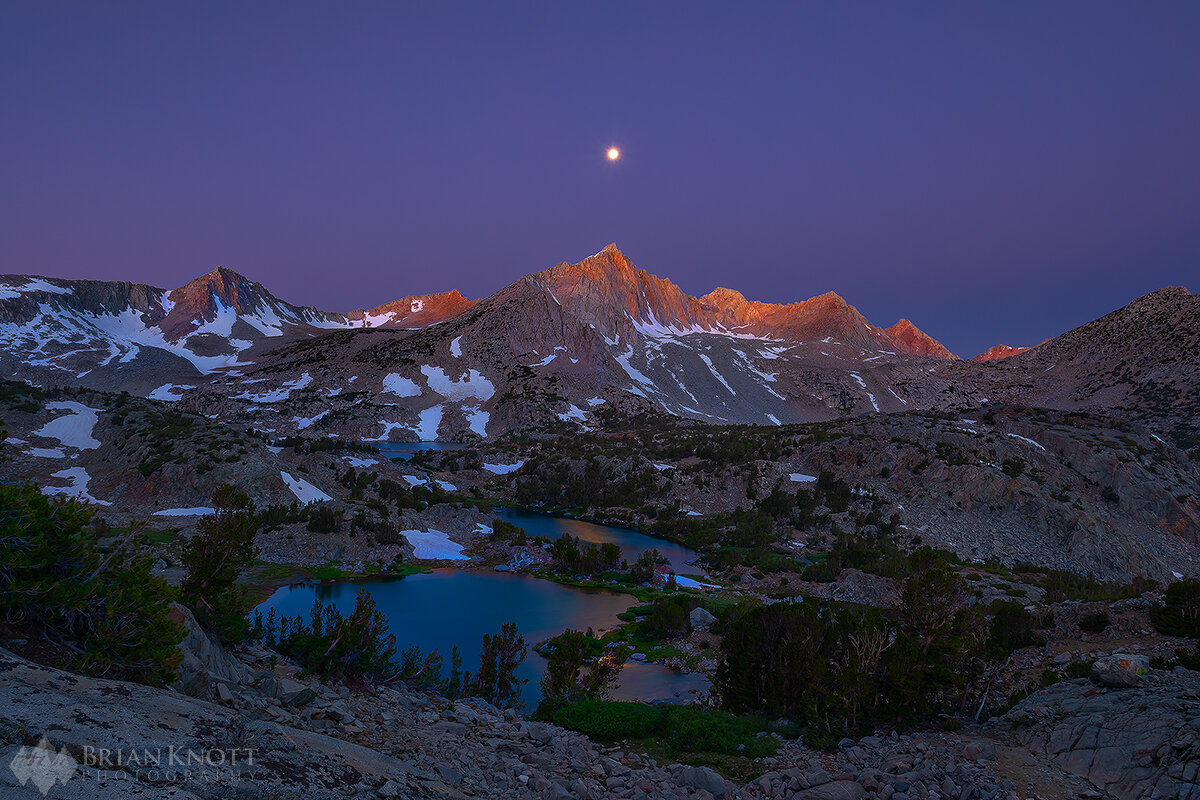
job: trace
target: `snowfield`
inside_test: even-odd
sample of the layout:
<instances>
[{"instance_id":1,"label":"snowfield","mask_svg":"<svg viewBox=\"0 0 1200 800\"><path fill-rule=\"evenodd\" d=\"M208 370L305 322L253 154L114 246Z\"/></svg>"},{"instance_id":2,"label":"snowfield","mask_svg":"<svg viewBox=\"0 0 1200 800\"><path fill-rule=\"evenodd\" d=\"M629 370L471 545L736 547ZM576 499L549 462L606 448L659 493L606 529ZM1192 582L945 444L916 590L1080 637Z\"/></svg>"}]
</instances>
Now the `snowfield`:
<instances>
[{"instance_id":1,"label":"snowfield","mask_svg":"<svg viewBox=\"0 0 1200 800\"><path fill-rule=\"evenodd\" d=\"M184 508L166 509L154 512L154 516L180 517L178 516L207 516L215 514L215 509L208 507L192 507L190 508Z\"/></svg>"},{"instance_id":2,"label":"snowfield","mask_svg":"<svg viewBox=\"0 0 1200 800\"><path fill-rule=\"evenodd\" d=\"M42 492L47 495L62 495L79 500L88 501L99 505L110 506L110 502L98 499L88 494L88 485L91 477L83 467L75 467L53 473L51 476L69 481L70 485L66 487L43 487Z\"/></svg>"},{"instance_id":3,"label":"snowfield","mask_svg":"<svg viewBox=\"0 0 1200 800\"><path fill-rule=\"evenodd\" d=\"M457 378L451 378L441 367L425 366L420 367L421 372L425 375L429 388L447 399L461 402L473 400L481 402L488 400L495 394L495 386L478 371L472 368Z\"/></svg>"},{"instance_id":4,"label":"snowfield","mask_svg":"<svg viewBox=\"0 0 1200 800\"><path fill-rule=\"evenodd\" d=\"M64 410L69 412L50 421L33 435L57 439L65 445L82 450L98 448L101 443L93 437L92 433L97 422L99 410L91 408L75 401L56 401L46 403L46 408L54 410Z\"/></svg>"},{"instance_id":5,"label":"snowfield","mask_svg":"<svg viewBox=\"0 0 1200 800\"><path fill-rule=\"evenodd\" d=\"M242 399L257 403L272 403L288 399L292 391L305 388L312 383L314 378L306 371L301 377L291 381L282 383L277 389L261 394L255 394L247 392L236 396L232 399Z\"/></svg>"},{"instance_id":6,"label":"snowfield","mask_svg":"<svg viewBox=\"0 0 1200 800\"><path fill-rule=\"evenodd\" d=\"M389 373L382 381L383 389L400 397L415 397L422 394L422 390L415 382L396 373Z\"/></svg>"},{"instance_id":7,"label":"snowfield","mask_svg":"<svg viewBox=\"0 0 1200 800\"><path fill-rule=\"evenodd\" d=\"M419 422L416 432L420 441L436 441L444 410L442 405L437 405L420 411L418 415Z\"/></svg>"},{"instance_id":8,"label":"snowfield","mask_svg":"<svg viewBox=\"0 0 1200 800\"><path fill-rule=\"evenodd\" d=\"M791 481L801 483L816 482L816 477L800 473L791 473L790 476Z\"/></svg>"},{"instance_id":9,"label":"snowfield","mask_svg":"<svg viewBox=\"0 0 1200 800\"><path fill-rule=\"evenodd\" d=\"M280 474L288 487L302 504L332 500L332 497L305 480L295 478L287 472L281 471Z\"/></svg>"},{"instance_id":10,"label":"snowfield","mask_svg":"<svg viewBox=\"0 0 1200 800\"><path fill-rule=\"evenodd\" d=\"M427 531L409 530L400 532L414 546L414 557L418 559L463 560L470 558L462 553L463 547L449 539L446 534L431 528Z\"/></svg>"},{"instance_id":11,"label":"snowfield","mask_svg":"<svg viewBox=\"0 0 1200 800\"><path fill-rule=\"evenodd\" d=\"M179 385L167 383L155 389L145 396L152 399L171 402L180 400L183 396L182 391L189 389L196 388L191 385ZM181 392L177 395L175 391Z\"/></svg>"},{"instance_id":12,"label":"snowfield","mask_svg":"<svg viewBox=\"0 0 1200 800\"><path fill-rule=\"evenodd\" d=\"M525 462L523 459L513 464L483 464L482 468L494 474L501 475L512 473L521 468Z\"/></svg>"}]
</instances>

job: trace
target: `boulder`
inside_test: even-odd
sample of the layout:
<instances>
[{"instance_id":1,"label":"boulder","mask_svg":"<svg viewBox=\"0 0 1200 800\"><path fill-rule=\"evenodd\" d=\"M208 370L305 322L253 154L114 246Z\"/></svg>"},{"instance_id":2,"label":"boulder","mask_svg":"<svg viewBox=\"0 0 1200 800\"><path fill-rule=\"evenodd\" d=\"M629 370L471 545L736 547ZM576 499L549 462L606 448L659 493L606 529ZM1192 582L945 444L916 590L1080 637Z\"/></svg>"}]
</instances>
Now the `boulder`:
<instances>
[{"instance_id":1,"label":"boulder","mask_svg":"<svg viewBox=\"0 0 1200 800\"><path fill-rule=\"evenodd\" d=\"M964 757L970 760L997 760L997 750L994 742L985 739L972 741L965 745L963 751Z\"/></svg>"},{"instance_id":2,"label":"boulder","mask_svg":"<svg viewBox=\"0 0 1200 800\"><path fill-rule=\"evenodd\" d=\"M686 766L679 772L679 781L682 785L692 788L706 790L714 797L718 798L732 793L733 787L718 773L707 767Z\"/></svg>"},{"instance_id":3,"label":"boulder","mask_svg":"<svg viewBox=\"0 0 1200 800\"><path fill-rule=\"evenodd\" d=\"M1143 684L1145 674L1149 672L1149 658L1143 655L1114 654L1096 660L1092 666L1091 679L1094 683L1111 688L1131 688Z\"/></svg>"},{"instance_id":4,"label":"boulder","mask_svg":"<svg viewBox=\"0 0 1200 800\"><path fill-rule=\"evenodd\" d=\"M241 663L224 649L216 638L202 629L189 609L174 602L169 609L169 617L183 628L184 636L179 645L181 657L177 672L178 677L171 687L189 696L210 700L216 699L219 684L236 685L249 682L248 671Z\"/></svg>"},{"instance_id":5,"label":"boulder","mask_svg":"<svg viewBox=\"0 0 1200 800\"><path fill-rule=\"evenodd\" d=\"M316 698L316 692L309 687L297 681L285 678L278 682L278 696L283 705L291 707L302 707Z\"/></svg>"},{"instance_id":6,"label":"boulder","mask_svg":"<svg viewBox=\"0 0 1200 800\"><path fill-rule=\"evenodd\" d=\"M707 630L717 619L714 615L701 607L697 607L690 612L690 619L692 627L697 630Z\"/></svg>"},{"instance_id":7,"label":"boulder","mask_svg":"<svg viewBox=\"0 0 1200 800\"><path fill-rule=\"evenodd\" d=\"M852 780L837 780L797 792L794 796L795 800L861 800L866 797L867 793L863 786Z\"/></svg>"}]
</instances>

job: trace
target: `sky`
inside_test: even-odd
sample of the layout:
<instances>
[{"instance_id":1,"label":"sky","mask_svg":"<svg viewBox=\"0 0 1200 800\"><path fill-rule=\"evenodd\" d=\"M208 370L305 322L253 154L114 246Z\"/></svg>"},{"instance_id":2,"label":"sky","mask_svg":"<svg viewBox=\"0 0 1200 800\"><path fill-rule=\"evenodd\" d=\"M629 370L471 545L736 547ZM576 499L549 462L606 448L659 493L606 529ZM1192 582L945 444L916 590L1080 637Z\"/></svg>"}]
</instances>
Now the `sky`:
<instances>
[{"instance_id":1,"label":"sky","mask_svg":"<svg viewBox=\"0 0 1200 800\"><path fill-rule=\"evenodd\" d=\"M586 257L614 240L631 261L697 295L727 285L753 299L788 302L835 290L880 326L904 316L964 357L996 343L1032 344L1094 318L1162 285L1200 286L1200 4L1192 2L816 3L521 2L190 3L14 1L0 7L0 272L144 282L171 289L221 264L259 281L284 300L335 311L374 306L401 296L456 288L483 297L528 272ZM604 157L609 146L622 148L619 162Z\"/></svg>"}]
</instances>

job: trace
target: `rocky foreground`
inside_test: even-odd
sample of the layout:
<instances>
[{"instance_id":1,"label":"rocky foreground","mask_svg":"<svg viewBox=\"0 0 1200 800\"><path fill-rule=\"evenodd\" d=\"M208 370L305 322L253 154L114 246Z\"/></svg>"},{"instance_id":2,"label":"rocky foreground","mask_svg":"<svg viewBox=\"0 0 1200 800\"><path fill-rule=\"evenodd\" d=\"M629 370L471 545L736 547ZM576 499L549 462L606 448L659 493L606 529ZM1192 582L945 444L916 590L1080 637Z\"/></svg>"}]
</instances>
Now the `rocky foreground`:
<instances>
[{"instance_id":1,"label":"rocky foreground","mask_svg":"<svg viewBox=\"0 0 1200 800\"><path fill-rule=\"evenodd\" d=\"M1092 680L1068 681L1032 695L1002 719L966 733L925 732L844 740L836 753L817 752L794 742L783 742L776 756L753 762L763 773L740 787L708 767L658 763L643 752L602 747L579 734L499 710L480 700L454 701L401 686L350 689L297 678L295 668L259 647L227 654L189 620L180 681L170 690L81 676L36 664L0 649L0 795L0 799L50 797L124 800L130 798L374 798L698 799L899 800L930 798L1022 800L1026 798L1200 798L1200 674L1181 669L1142 676L1118 663ZM32 748L44 737L55 751Z\"/></svg>"}]
</instances>

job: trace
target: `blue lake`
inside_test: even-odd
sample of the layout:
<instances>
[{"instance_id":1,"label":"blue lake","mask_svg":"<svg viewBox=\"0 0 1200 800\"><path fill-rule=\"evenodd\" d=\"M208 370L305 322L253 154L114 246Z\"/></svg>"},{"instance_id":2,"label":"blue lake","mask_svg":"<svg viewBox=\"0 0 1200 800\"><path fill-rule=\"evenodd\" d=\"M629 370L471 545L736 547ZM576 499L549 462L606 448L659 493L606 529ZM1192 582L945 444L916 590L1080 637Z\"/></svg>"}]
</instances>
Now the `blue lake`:
<instances>
[{"instance_id":1,"label":"blue lake","mask_svg":"<svg viewBox=\"0 0 1200 800\"><path fill-rule=\"evenodd\" d=\"M698 558L698 554L689 548L633 530L597 524L568 518L556 517L525 510L497 507L491 512L496 516L522 528L531 536L541 536L552 540L568 534L587 542L596 544L613 543L620 547L623 558L631 563L635 561L640 553L652 549L657 549L668 561L675 572L682 575L704 575L702 568L688 564Z\"/></svg>"},{"instance_id":2,"label":"blue lake","mask_svg":"<svg viewBox=\"0 0 1200 800\"><path fill-rule=\"evenodd\" d=\"M482 635L496 633L505 622L515 622L530 647L567 629L605 631L618 625L617 615L638 602L630 595L570 587L520 574L477 572L453 569L440 569L399 579L353 583L307 584L279 589L258 608L264 613L273 607L277 615L306 617L314 599L335 604L344 614L351 612L359 588L369 591L386 619L400 649L415 644L425 653L437 648L445 660L444 673L448 673L451 648L458 645L466 668L474 672L478 665ZM613 699L686 701L692 699L695 691L707 691L708 681L700 674L680 675L658 664L627 664ZM541 698L538 684L547 662L531 649L517 675L528 680L521 693L524 706L530 712Z\"/></svg>"},{"instance_id":3,"label":"blue lake","mask_svg":"<svg viewBox=\"0 0 1200 800\"><path fill-rule=\"evenodd\" d=\"M406 461L411 460L415 453L423 451L434 451L457 450L472 446L466 443L448 442L427 442L402 443L386 442L372 443L386 458Z\"/></svg>"}]
</instances>

